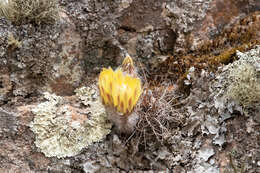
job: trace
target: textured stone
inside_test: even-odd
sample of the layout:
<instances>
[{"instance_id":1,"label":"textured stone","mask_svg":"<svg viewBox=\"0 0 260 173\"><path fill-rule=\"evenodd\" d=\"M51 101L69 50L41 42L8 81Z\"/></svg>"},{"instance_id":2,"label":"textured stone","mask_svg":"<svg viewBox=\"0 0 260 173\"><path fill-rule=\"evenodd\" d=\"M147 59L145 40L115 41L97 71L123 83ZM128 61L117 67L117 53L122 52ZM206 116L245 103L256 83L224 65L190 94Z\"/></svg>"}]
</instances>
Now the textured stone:
<instances>
[{"instance_id":1,"label":"textured stone","mask_svg":"<svg viewBox=\"0 0 260 173\"><path fill-rule=\"evenodd\" d=\"M99 172L126 172L148 170L154 171L193 172L205 171L212 172L234 171L230 165L230 152L239 173L244 163L247 173L259 172L257 166L259 159L259 129L259 110L250 109L247 113L248 117L244 116L241 106L231 101L227 106L225 99L217 99L214 93L224 86L213 86L212 81L217 80L218 73L217 68L233 62L237 59L236 51L245 52L259 44L259 32L260 24L259 11L260 7L259 0L160 0L115 0L111 1L85 0L78 1L62 0L58 2L61 6L60 19L55 24L51 25L27 23L23 25L14 25L9 21L1 17L0 22L0 150L0 172L86 172L91 170ZM178 114L169 116L180 121L177 125L171 126L170 132L165 145L155 143L156 139L150 143L137 140L135 134L130 137L114 134L115 130L102 142L93 144L82 150L80 154L66 159L48 158L34 144L35 136L28 126L36 116L30 111L37 105L46 101L41 95L46 91L57 96L62 96L66 103L59 108L70 109L66 113L76 112L79 118L84 117L82 111L88 108L89 102L74 92L76 88L97 83L97 76L103 67L111 67L116 69L126 55L130 55L136 63L145 82L151 84L153 88L160 87L164 91L170 90L173 85L183 93L173 93L170 100ZM213 148L215 153L209 160L200 162L197 154L200 149L205 146ZM8 44L8 37L12 34L14 39L20 42L20 46L15 47ZM159 157L157 152L168 153ZM119 140L113 140L115 135Z\"/></svg>"}]
</instances>

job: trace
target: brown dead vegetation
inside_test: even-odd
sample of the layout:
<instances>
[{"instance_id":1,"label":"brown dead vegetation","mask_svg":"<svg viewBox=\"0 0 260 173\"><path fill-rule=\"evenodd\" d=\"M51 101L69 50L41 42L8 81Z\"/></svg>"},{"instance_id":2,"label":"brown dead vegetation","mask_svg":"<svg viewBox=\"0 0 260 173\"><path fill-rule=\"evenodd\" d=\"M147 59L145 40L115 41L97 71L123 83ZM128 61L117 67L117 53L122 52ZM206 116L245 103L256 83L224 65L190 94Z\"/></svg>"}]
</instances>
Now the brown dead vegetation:
<instances>
[{"instance_id":1,"label":"brown dead vegetation","mask_svg":"<svg viewBox=\"0 0 260 173\"><path fill-rule=\"evenodd\" d=\"M178 98L172 85L169 85L161 87L153 88L148 88L144 89L143 96L141 102L136 109L138 115L140 119L136 126L135 137L133 138L137 140L137 145L142 145L146 146L149 143L160 142L158 143L162 144L174 133L175 129L177 130L179 126L183 123L179 112L173 108L173 104Z\"/></svg>"},{"instance_id":2,"label":"brown dead vegetation","mask_svg":"<svg viewBox=\"0 0 260 173\"><path fill-rule=\"evenodd\" d=\"M7 2L0 2L0 16L3 16L15 24L18 25L29 23L34 23L38 25L41 24L51 24L55 22L58 19L59 15L59 10L58 1L56 0L22 0L24 1L18 0L10 0Z\"/></svg>"}]
</instances>

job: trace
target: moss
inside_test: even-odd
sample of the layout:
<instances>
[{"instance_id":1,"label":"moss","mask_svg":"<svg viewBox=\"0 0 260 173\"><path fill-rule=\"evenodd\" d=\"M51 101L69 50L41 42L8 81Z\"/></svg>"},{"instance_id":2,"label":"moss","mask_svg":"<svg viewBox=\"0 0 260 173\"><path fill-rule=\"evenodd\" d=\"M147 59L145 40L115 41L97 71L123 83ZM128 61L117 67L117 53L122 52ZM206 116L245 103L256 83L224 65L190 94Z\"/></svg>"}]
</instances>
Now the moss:
<instances>
[{"instance_id":1,"label":"moss","mask_svg":"<svg viewBox=\"0 0 260 173\"><path fill-rule=\"evenodd\" d=\"M42 24L49 24L53 23L57 20L59 16L58 11L59 13L58 1L56 0L22 0L24 1L18 0L10 0L8 1L0 2L0 15L3 16L9 20L13 23L18 25L23 24L29 23Z\"/></svg>"},{"instance_id":2,"label":"moss","mask_svg":"<svg viewBox=\"0 0 260 173\"><path fill-rule=\"evenodd\" d=\"M209 65L215 67L220 65L221 64L227 64L234 61L235 59L236 61L236 51L243 51L243 52L253 47L254 44L249 44L251 43L247 44L246 44L232 48L222 51L219 55L215 56L212 56L207 59L209 59L208 62L209 60Z\"/></svg>"},{"instance_id":3,"label":"moss","mask_svg":"<svg viewBox=\"0 0 260 173\"><path fill-rule=\"evenodd\" d=\"M197 69L208 69L215 72L220 65L231 63L237 59L235 55L237 50L245 52L251 49L260 44L258 33L260 27L259 23L259 12L254 12L246 17L239 20L231 26L227 26L221 33L197 46L196 50L179 54L173 56L169 56L167 60L158 65L157 69L148 76L148 79L157 84L160 84L162 80L165 80L165 75L172 80L177 81L183 81L183 78L185 78L185 74L189 68L193 66ZM154 76L161 77L158 79L154 80Z\"/></svg>"},{"instance_id":4,"label":"moss","mask_svg":"<svg viewBox=\"0 0 260 173\"><path fill-rule=\"evenodd\" d=\"M231 57L234 57L236 50L236 48L234 48L224 51L219 55L211 58L210 61L211 64L217 65L223 63L221 64L226 64L230 62L232 61L230 60L234 59Z\"/></svg>"},{"instance_id":5,"label":"moss","mask_svg":"<svg viewBox=\"0 0 260 173\"><path fill-rule=\"evenodd\" d=\"M59 158L68 157L78 154L81 150L94 142L100 141L110 132L111 124L107 122L107 120L104 107L102 105L95 89L84 87L76 90L76 99L78 103L86 106L82 107L70 106L75 104L71 103L71 99L66 99L62 97L53 94L45 93L46 102L41 103L35 107L32 111L35 115L34 121L30 125L31 129L35 134L36 137L35 144L47 157L53 157L55 156Z\"/></svg>"},{"instance_id":6,"label":"moss","mask_svg":"<svg viewBox=\"0 0 260 173\"><path fill-rule=\"evenodd\" d=\"M210 41L205 43L198 48L199 53L195 55L194 59L199 63L207 63L210 68L215 68L222 64L227 64L233 62L236 58L235 54L237 50L244 52L250 50L256 45L260 44L257 33L259 29L259 21L253 19L260 14L257 12L245 18L240 19L232 28L228 27L220 34Z\"/></svg>"}]
</instances>

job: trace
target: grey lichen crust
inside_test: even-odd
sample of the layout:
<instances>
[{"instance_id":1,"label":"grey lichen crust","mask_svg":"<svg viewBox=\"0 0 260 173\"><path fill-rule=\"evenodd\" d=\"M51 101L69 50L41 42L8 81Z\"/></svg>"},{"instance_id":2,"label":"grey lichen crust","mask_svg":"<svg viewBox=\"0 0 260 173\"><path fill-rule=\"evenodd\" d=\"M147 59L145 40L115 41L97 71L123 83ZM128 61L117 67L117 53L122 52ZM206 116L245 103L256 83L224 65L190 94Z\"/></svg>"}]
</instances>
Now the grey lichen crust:
<instances>
[{"instance_id":1,"label":"grey lichen crust","mask_svg":"<svg viewBox=\"0 0 260 173\"><path fill-rule=\"evenodd\" d=\"M78 104L71 104L71 99L69 100L65 98L48 93L44 93L47 100L46 102L41 103L35 107L32 111L35 115L34 121L30 125L31 130L35 133L36 138L35 143L38 148L48 157L56 157L60 158L73 156L78 154L81 150L94 142L101 141L106 135L110 133L111 124L107 120L104 107L100 101L97 93L95 89L93 88L82 87L82 88L76 90L76 100ZM84 107L80 106L80 103L83 103Z\"/></svg>"}]
</instances>

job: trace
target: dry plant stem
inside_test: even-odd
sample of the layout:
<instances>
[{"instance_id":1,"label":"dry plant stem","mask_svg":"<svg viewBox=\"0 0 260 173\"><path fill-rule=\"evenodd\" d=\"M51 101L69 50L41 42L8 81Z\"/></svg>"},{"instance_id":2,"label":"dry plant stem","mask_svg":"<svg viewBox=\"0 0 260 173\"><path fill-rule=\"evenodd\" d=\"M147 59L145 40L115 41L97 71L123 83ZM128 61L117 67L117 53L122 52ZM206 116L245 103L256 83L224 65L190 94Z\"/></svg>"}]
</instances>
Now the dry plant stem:
<instances>
[{"instance_id":1,"label":"dry plant stem","mask_svg":"<svg viewBox=\"0 0 260 173\"><path fill-rule=\"evenodd\" d=\"M154 90L145 89L144 94L142 98L141 103L136 109L137 112L140 118L139 122L137 123L136 130L136 135L138 139L142 141L138 142L146 147L147 142L152 142L157 141L162 144L171 134L171 123L176 123L178 124L182 122L178 118L178 112L175 111L170 103L175 99L173 99L174 95L172 91L168 91L167 89L157 88L152 89Z\"/></svg>"},{"instance_id":2,"label":"dry plant stem","mask_svg":"<svg viewBox=\"0 0 260 173\"><path fill-rule=\"evenodd\" d=\"M232 156L231 154L229 155L230 159L230 164L232 168L234 171L234 173L237 173L236 167L234 166Z\"/></svg>"},{"instance_id":3,"label":"dry plant stem","mask_svg":"<svg viewBox=\"0 0 260 173\"><path fill-rule=\"evenodd\" d=\"M240 172L239 170L238 172L237 168L233 162L232 154L229 154L230 164L234 172L235 173L239 173L237 172L244 173L245 173L245 165L244 162L241 166Z\"/></svg>"}]
</instances>

